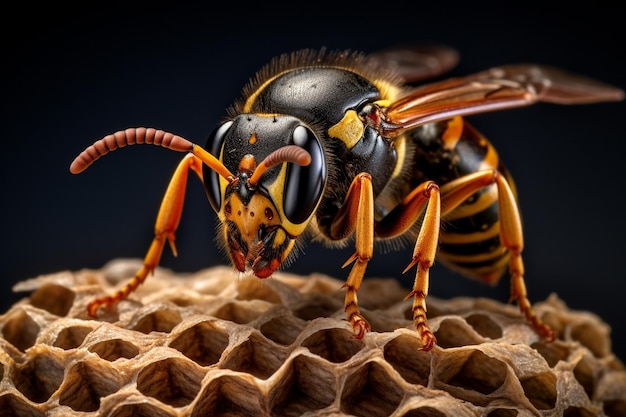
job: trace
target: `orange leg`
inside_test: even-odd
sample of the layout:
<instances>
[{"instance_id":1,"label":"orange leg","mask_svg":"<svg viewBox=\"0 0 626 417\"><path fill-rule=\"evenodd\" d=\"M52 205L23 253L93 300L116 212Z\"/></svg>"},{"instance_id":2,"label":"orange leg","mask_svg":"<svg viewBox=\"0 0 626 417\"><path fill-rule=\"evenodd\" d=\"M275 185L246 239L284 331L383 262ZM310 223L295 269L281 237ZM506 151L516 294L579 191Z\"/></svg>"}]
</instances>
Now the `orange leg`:
<instances>
[{"instance_id":1,"label":"orange leg","mask_svg":"<svg viewBox=\"0 0 626 417\"><path fill-rule=\"evenodd\" d=\"M548 340L555 339L555 332L535 315L527 296L524 280L524 270L521 254L523 247L523 238L520 215L513 193L505 178L496 171L488 170L468 175L446 184L439 190L438 186L432 182L425 182L416 188L396 207L375 226L376 237L385 238L398 236L409 230L423 212L423 222L418 235L413 254L413 259L405 271L418 263L418 268L413 289L406 297L413 297L413 318L423 343L422 350L430 350L437 341L427 323L425 299L428 293L429 279L429 269L433 264L437 249L440 226L440 218L453 211L476 192L495 183L497 187L500 218L501 237L503 244L510 252L511 298L516 300L521 311L537 332Z\"/></svg>"},{"instance_id":2,"label":"orange leg","mask_svg":"<svg viewBox=\"0 0 626 417\"><path fill-rule=\"evenodd\" d=\"M145 257L143 267L119 290L112 295L96 299L90 302L87 308L90 316L96 317L98 309L102 306L110 307L120 301L125 299L152 273L159 263L166 241L168 241L173 253L177 255L175 244L175 233L181 218L189 170L192 169L202 179L202 160L189 153L179 164L170 181L159 210L155 227L155 236Z\"/></svg>"},{"instance_id":3,"label":"orange leg","mask_svg":"<svg viewBox=\"0 0 626 417\"><path fill-rule=\"evenodd\" d=\"M440 212L441 208L439 187L433 182L428 181L422 184L416 188L393 210L376 225L376 233L378 237L388 237L397 236L405 232L415 223L426 207L421 227L414 248L412 260L405 270L404 273L417 264L418 266L413 288L406 298L413 297L413 318L416 329L420 335L423 345L421 350L430 350L436 343L436 339L427 322L427 315L426 298L428 294L429 280L429 271L434 262L437 250L440 227Z\"/></svg>"},{"instance_id":4,"label":"orange leg","mask_svg":"<svg viewBox=\"0 0 626 417\"><path fill-rule=\"evenodd\" d=\"M366 332L370 331L370 325L362 315L358 306L357 293L362 281L368 262L373 257L374 236L373 228L374 222L374 201L371 176L365 172L355 177L349 189L341 209L331 226L331 233L339 237L345 237L355 230L355 240L356 252L342 265L345 267L354 262L354 264L344 285L346 292L344 304L348 319L352 326L356 338L363 338Z\"/></svg>"},{"instance_id":5,"label":"orange leg","mask_svg":"<svg viewBox=\"0 0 626 417\"><path fill-rule=\"evenodd\" d=\"M457 207L470 196L477 191L495 183L498 191L498 198L500 222L500 234L502 243L510 252L509 268L511 279L511 300L516 300L520 310L538 333L548 340L554 340L556 333L538 317L534 313L530 302L527 297L524 275L524 268L521 254L524 246L521 220L517 204L513 192L505 178L496 171L488 170L468 175L451 182L442 187L442 215L449 213Z\"/></svg>"}]
</instances>

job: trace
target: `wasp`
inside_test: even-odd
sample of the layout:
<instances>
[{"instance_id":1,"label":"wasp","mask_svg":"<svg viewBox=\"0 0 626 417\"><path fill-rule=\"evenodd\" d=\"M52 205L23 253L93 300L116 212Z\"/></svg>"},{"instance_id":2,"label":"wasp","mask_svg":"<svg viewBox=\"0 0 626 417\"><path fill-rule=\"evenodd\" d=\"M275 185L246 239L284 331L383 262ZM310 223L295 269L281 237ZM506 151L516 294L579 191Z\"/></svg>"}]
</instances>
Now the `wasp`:
<instances>
[{"instance_id":1,"label":"wasp","mask_svg":"<svg viewBox=\"0 0 626 417\"><path fill-rule=\"evenodd\" d=\"M468 115L528 105L534 103L583 104L623 99L623 90L548 66L522 64L497 67L476 74L418 84L443 74L455 66L459 55L451 48L435 45L415 45L380 51L369 55L352 51L304 50L276 57L244 86L242 97L228 109L226 117L216 126L203 147L180 136L153 128L129 128L106 136L86 148L71 164L70 171L78 174L103 155L127 145L153 144L186 154L174 172L158 212L154 238L140 270L117 293L90 301L87 312L94 317L100 307L109 307L129 296L157 267L167 241L176 256L175 234L182 210L190 170L203 182L208 201L219 218L217 236L235 269L265 279L292 261L305 239L324 241L332 248L353 243L356 251L342 266L352 265L345 283L345 312L356 338L362 338L371 327L359 309L357 294L376 244L397 248L402 244L413 244L412 256L404 273L417 265L413 287L406 299L412 298L413 322L426 351L436 345L436 337L428 326L426 301L429 285L429 271L436 259L469 277L495 285L508 268L511 282L511 299L516 301L522 314L539 335L551 341L556 333L534 313L527 295L522 256L523 234L514 182L493 145L464 118Z\"/></svg>"}]
</instances>

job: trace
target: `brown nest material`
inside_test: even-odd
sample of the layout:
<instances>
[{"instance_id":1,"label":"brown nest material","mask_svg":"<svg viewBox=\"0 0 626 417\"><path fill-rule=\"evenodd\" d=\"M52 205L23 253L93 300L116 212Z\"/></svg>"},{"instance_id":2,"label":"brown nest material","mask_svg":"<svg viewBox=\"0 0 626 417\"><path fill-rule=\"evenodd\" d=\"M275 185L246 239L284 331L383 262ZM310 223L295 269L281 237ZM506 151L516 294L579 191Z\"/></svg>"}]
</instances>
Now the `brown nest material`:
<instances>
[{"instance_id":1,"label":"brown nest material","mask_svg":"<svg viewBox=\"0 0 626 417\"><path fill-rule=\"evenodd\" d=\"M447 301L429 297L429 321L439 343L431 352L420 351L421 341L412 327L410 303L402 301L407 291L392 280L366 279L358 295L363 312L373 328L362 340L354 339L343 310L343 282L319 274L305 277L279 273L269 280L237 277L229 267L210 268L193 274L180 274L161 268L135 293L95 321L86 314L87 302L110 291L138 269L138 260L117 260L101 269L47 275L18 284L16 290L34 292L0 317L0 415L5 416L246 416L418 416L422 417L467 416L617 416L626 414L626 373L622 364L611 352L609 327L592 313L573 311L554 295L534 308L540 317L558 331L558 341L543 343L513 306L486 299L458 298Z\"/></svg>"}]
</instances>

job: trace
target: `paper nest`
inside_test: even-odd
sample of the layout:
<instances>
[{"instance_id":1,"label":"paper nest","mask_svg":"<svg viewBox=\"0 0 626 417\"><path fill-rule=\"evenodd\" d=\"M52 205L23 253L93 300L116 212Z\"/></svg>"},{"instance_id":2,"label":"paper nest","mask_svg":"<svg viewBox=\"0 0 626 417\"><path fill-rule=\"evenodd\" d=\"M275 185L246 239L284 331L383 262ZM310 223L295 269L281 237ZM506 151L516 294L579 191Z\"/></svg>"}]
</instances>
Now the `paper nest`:
<instances>
[{"instance_id":1,"label":"paper nest","mask_svg":"<svg viewBox=\"0 0 626 417\"><path fill-rule=\"evenodd\" d=\"M410 302L402 301L407 292L392 280L366 279L359 293L360 306L373 328L362 340L354 339L343 310L343 282L323 275L297 276L279 272L269 280L238 277L230 267L217 267L182 275L160 267L130 299L92 319L85 313L88 301L111 292L139 268L140 260L115 260L101 269L45 275L19 284L14 289L33 293L0 316L0 410L8 416L256 416L412 416L416 417L511 416L617 416L626 414L626 370L611 351L608 326L592 313L572 311L554 295L534 308L541 318L558 331L559 339L549 344L539 339L514 306L486 299L459 298L445 301L429 296L429 322L439 342L431 352L420 351L421 342L410 319Z\"/></svg>"}]
</instances>

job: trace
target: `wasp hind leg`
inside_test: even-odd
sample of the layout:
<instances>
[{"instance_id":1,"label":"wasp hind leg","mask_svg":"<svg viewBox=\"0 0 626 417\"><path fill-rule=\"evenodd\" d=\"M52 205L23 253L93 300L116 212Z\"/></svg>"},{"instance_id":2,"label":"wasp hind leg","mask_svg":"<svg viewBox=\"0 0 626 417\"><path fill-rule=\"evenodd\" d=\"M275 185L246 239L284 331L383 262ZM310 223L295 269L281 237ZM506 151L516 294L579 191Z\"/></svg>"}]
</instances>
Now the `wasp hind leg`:
<instances>
[{"instance_id":1,"label":"wasp hind leg","mask_svg":"<svg viewBox=\"0 0 626 417\"><path fill-rule=\"evenodd\" d=\"M539 335L549 341L553 341L556 337L555 331L541 320L534 312L527 296L526 287L524 277L524 267L521 254L524 246L520 215L517 204L512 191L504 177L496 173L495 180L497 185L498 191L499 214L501 227L501 239L503 244L510 252L510 261L509 268L511 283L511 300L516 300L519 308L526 318L532 325Z\"/></svg>"},{"instance_id":2,"label":"wasp hind leg","mask_svg":"<svg viewBox=\"0 0 626 417\"><path fill-rule=\"evenodd\" d=\"M95 299L88 304L87 309L90 316L96 317L99 307L110 307L126 298L137 289L156 268L160 260L166 241L168 242L174 254L177 255L175 244L175 233L181 218L189 170L193 170L202 179L202 161L190 153L179 164L170 181L159 210L155 227L155 236L143 262L143 267L118 291L111 295Z\"/></svg>"},{"instance_id":3,"label":"wasp hind leg","mask_svg":"<svg viewBox=\"0 0 626 417\"><path fill-rule=\"evenodd\" d=\"M526 287L524 279L524 267L521 254L524 246L521 220L517 204L512 190L505 177L495 170L486 170L467 175L442 186L442 216L451 212L478 190L496 184L497 190L500 227L500 238L503 246L508 249L510 254L509 269L511 280L511 299L516 301L521 312L539 335L550 341L555 339L556 333L535 314L527 297Z\"/></svg>"}]
</instances>

